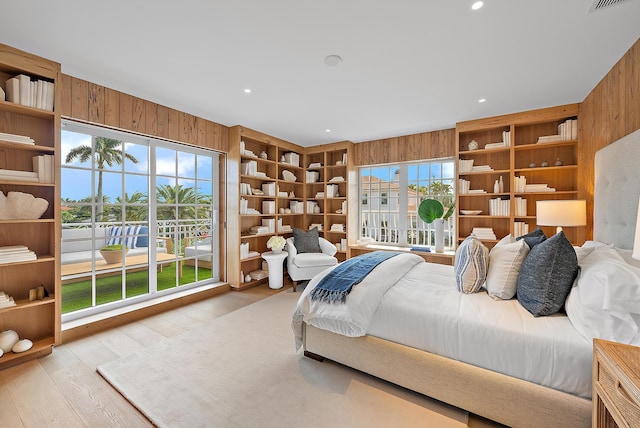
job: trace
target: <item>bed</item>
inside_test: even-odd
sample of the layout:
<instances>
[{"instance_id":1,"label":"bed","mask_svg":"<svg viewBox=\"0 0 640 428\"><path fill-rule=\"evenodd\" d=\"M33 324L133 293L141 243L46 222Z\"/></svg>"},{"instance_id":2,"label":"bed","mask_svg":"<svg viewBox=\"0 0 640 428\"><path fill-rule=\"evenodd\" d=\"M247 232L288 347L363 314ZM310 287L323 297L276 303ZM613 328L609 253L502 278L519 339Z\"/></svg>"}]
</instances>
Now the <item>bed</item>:
<instances>
[{"instance_id":1,"label":"bed","mask_svg":"<svg viewBox=\"0 0 640 428\"><path fill-rule=\"evenodd\" d=\"M494 300L484 291L466 294L455 291L454 267L426 263L419 257L411 254L394 257L378 265L369 277L351 291L345 305L318 309L320 303L311 301L308 296L328 270L312 279L301 295L292 323L298 344L304 347L305 355L319 359L327 358L509 426L524 427L560 426L565 427L591 427L591 381L592 337L600 337L640 345L640 315L628 312L599 323L598 317L611 315L589 309L595 298L598 304L604 300L623 306L640 307L635 299L640 293L628 295L609 284L602 274L617 275L621 268L627 274L629 283L640 284L640 265L630 259L640 188L640 130L598 151L595 159L594 240L575 250L581 270L566 299L566 311L549 316L532 317L515 299ZM364 288L372 288L369 294L379 295L370 301L361 294ZM438 302L425 313L425 302ZM349 300L358 313L349 313ZM381 283L380 278L388 279L391 284Z\"/></svg>"}]
</instances>

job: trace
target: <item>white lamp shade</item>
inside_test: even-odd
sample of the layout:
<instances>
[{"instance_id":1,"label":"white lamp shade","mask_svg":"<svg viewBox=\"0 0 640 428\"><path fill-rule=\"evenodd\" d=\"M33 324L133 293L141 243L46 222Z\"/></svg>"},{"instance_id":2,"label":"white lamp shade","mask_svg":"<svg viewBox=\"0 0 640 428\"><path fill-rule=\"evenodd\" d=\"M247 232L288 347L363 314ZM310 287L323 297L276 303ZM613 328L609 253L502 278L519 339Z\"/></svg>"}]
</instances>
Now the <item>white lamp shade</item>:
<instances>
[{"instance_id":1,"label":"white lamp shade","mask_svg":"<svg viewBox=\"0 0 640 428\"><path fill-rule=\"evenodd\" d=\"M536 201L536 210L537 224L541 226L586 226L586 200L546 200L546 201Z\"/></svg>"},{"instance_id":2,"label":"white lamp shade","mask_svg":"<svg viewBox=\"0 0 640 428\"><path fill-rule=\"evenodd\" d=\"M635 259L640 260L640 202L639 200L638 209L637 220L636 225L634 243L632 257Z\"/></svg>"}]
</instances>

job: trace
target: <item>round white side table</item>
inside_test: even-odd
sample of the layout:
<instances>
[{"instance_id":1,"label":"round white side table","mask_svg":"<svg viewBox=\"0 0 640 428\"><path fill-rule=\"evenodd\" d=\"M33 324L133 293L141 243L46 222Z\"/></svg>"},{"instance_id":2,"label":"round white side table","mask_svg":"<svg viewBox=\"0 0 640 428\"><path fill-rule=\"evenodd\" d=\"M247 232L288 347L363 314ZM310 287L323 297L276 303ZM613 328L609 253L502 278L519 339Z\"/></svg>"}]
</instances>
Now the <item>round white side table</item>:
<instances>
[{"instance_id":1,"label":"round white side table","mask_svg":"<svg viewBox=\"0 0 640 428\"><path fill-rule=\"evenodd\" d=\"M267 261L268 269L269 287L273 289L278 289L283 287L283 261L287 258L288 253L284 251L277 253L271 252L266 252L261 255L263 259Z\"/></svg>"}]
</instances>

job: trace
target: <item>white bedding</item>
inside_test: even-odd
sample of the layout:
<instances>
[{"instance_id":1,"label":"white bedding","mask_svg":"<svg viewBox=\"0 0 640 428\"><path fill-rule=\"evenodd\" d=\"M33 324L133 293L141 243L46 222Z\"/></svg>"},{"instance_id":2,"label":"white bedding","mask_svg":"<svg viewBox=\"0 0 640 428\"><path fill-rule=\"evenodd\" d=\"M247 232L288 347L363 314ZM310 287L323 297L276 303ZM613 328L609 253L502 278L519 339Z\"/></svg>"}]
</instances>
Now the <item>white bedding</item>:
<instances>
[{"instance_id":1,"label":"white bedding","mask_svg":"<svg viewBox=\"0 0 640 428\"><path fill-rule=\"evenodd\" d=\"M385 292L382 302L363 305L370 309L374 305L376 309L366 327L367 334L427 351L586 398L591 397L592 344L575 330L565 315L533 318L516 300L498 301L491 299L484 290L473 294L462 294L456 290L453 267L423 262L422 258L405 272L391 264L403 259L397 256L376 267L402 278ZM303 321L313 320L314 316L309 310L320 303L308 303L308 295L323 274L312 280L301 295L294 317L294 329ZM332 311L344 312L344 305L323 306L323 316ZM357 292L362 293L366 282L354 287L347 301ZM339 333L332 328L332 323L325 323L321 326L311 322L315 326ZM388 275L379 273L372 276L378 280L386 279ZM333 322L339 330L344 328L339 320Z\"/></svg>"}]
</instances>

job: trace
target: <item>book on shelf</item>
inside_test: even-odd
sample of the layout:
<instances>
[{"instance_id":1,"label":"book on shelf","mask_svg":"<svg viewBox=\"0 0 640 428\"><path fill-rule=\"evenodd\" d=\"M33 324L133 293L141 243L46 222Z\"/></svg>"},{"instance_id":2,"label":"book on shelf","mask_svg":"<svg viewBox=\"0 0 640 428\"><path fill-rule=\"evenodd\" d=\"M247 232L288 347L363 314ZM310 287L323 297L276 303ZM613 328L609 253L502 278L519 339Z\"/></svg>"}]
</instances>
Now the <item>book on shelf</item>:
<instances>
[{"instance_id":1,"label":"book on shelf","mask_svg":"<svg viewBox=\"0 0 640 428\"><path fill-rule=\"evenodd\" d=\"M472 166L471 168L471 172L476 172L493 171L493 168L488 165L480 165L476 166Z\"/></svg>"},{"instance_id":2,"label":"book on shelf","mask_svg":"<svg viewBox=\"0 0 640 428\"><path fill-rule=\"evenodd\" d=\"M458 179L458 188L459 194L468 194L470 190L470 181L468 180L462 179Z\"/></svg>"},{"instance_id":3,"label":"book on shelf","mask_svg":"<svg viewBox=\"0 0 640 428\"><path fill-rule=\"evenodd\" d=\"M6 81L7 95L7 101L18 104L47 111L53 111L54 99L54 83L43 80L38 80L32 81L30 77L24 74L21 74Z\"/></svg>"},{"instance_id":4,"label":"book on shelf","mask_svg":"<svg viewBox=\"0 0 640 428\"><path fill-rule=\"evenodd\" d=\"M506 146L505 142L497 142L495 143L490 143L486 144L484 148L486 149L490 149L506 147Z\"/></svg>"},{"instance_id":5,"label":"book on shelf","mask_svg":"<svg viewBox=\"0 0 640 428\"><path fill-rule=\"evenodd\" d=\"M568 119L558 125L558 133L561 138L561 141L576 140L578 137L578 132L577 119Z\"/></svg>"},{"instance_id":6,"label":"book on shelf","mask_svg":"<svg viewBox=\"0 0 640 428\"><path fill-rule=\"evenodd\" d=\"M494 216L510 216L510 199L502 200L500 197L495 199L489 199L489 215Z\"/></svg>"},{"instance_id":7,"label":"book on shelf","mask_svg":"<svg viewBox=\"0 0 640 428\"><path fill-rule=\"evenodd\" d=\"M33 172L22 171L8 170L4 170L0 169L0 180L7 181L35 182L36 183L40 181L37 174Z\"/></svg>"},{"instance_id":8,"label":"book on shelf","mask_svg":"<svg viewBox=\"0 0 640 428\"><path fill-rule=\"evenodd\" d=\"M4 308L16 306L16 304L13 298L4 292L0 290L0 308Z\"/></svg>"},{"instance_id":9,"label":"book on shelf","mask_svg":"<svg viewBox=\"0 0 640 428\"><path fill-rule=\"evenodd\" d=\"M514 236L519 237L525 235L529 233L529 226L527 223L523 222L514 222Z\"/></svg>"},{"instance_id":10,"label":"book on shelf","mask_svg":"<svg viewBox=\"0 0 640 428\"><path fill-rule=\"evenodd\" d=\"M9 263L25 261L32 261L37 260L37 255L32 251L29 250L25 252L16 253L0 254L0 264L4 264Z\"/></svg>"},{"instance_id":11,"label":"book on shelf","mask_svg":"<svg viewBox=\"0 0 640 428\"><path fill-rule=\"evenodd\" d=\"M8 133L0 132L0 140L13 143L32 145L35 145L35 141L31 138L27 136L20 135Z\"/></svg>"},{"instance_id":12,"label":"book on shelf","mask_svg":"<svg viewBox=\"0 0 640 428\"><path fill-rule=\"evenodd\" d=\"M519 197L515 197L515 215L518 216L527 216L527 200L523 198Z\"/></svg>"},{"instance_id":13,"label":"book on shelf","mask_svg":"<svg viewBox=\"0 0 640 428\"><path fill-rule=\"evenodd\" d=\"M493 228L487 227L474 227L472 231L472 235L479 239L484 240L495 240L496 236L493 230Z\"/></svg>"}]
</instances>

